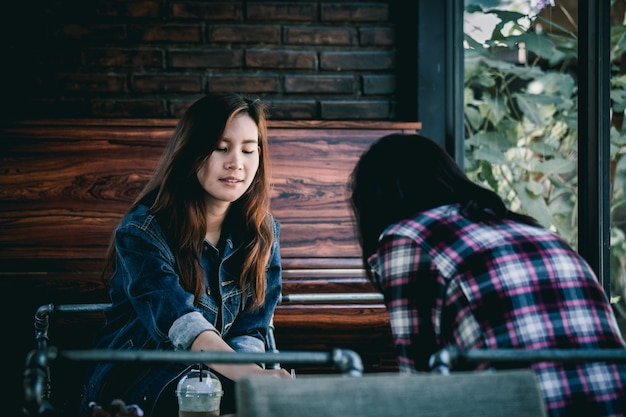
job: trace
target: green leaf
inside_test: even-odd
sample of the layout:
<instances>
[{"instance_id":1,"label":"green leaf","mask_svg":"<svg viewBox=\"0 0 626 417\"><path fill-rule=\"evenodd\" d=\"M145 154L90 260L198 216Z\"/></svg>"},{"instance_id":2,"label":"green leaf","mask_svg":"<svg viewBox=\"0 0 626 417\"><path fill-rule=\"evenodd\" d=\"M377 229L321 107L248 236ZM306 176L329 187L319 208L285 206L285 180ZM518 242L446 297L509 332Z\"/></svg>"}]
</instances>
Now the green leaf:
<instances>
[{"instance_id":1,"label":"green leaf","mask_svg":"<svg viewBox=\"0 0 626 417\"><path fill-rule=\"evenodd\" d=\"M572 203L570 199L566 198L557 198L552 201L548 206L550 211L553 215L558 214L568 216L570 216L572 212Z\"/></svg>"},{"instance_id":2,"label":"green leaf","mask_svg":"<svg viewBox=\"0 0 626 417\"><path fill-rule=\"evenodd\" d=\"M532 195L534 197L541 197L543 194L544 189L542 184L534 181L529 181L525 183L525 187L526 191Z\"/></svg>"},{"instance_id":3,"label":"green leaf","mask_svg":"<svg viewBox=\"0 0 626 417\"><path fill-rule=\"evenodd\" d=\"M475 130L479 129L482 125L484 120L485 119L475 107L465 107L465 118L469 123L471 127Z\"/></svg>"},{"instance_id":4,"label":"green leaf","mask_svg":"<svg viewBox=\"0 0 626 417\"><path fill-rule=\"evenodd\" d=\"M611 87L622 87L626 86L626 74L622 74L624 75L620 75L611 77L610 81Z\"/></svg>"},{"instance_id":5,"label":"green leaf","mask_svg":"<svg viewBox=\"0 0 626 417\"><path fill-rule=\"evenodd\" d=\"M504 156L504 154L493 148L486 147L475 150L474 155L475 159L489 162L492 164L503 165L507 165L508 163L507 159Z\"/></svg>"},{"instance_id":6,"label":"green leaf","mask_svg":"<svg viewBox=\"0 0 626 417\"><path fill-rule=\"evenodd\" d=\"M530 161L530 171L535 172L542 173L546 175L565 174L573 172L577 169L577 165L574 161L570 161L562 158L557 158L546 161L534 160Z\"/></svg>"},{"instance_id":7,"label":"green leaf","mask_svg":"<svg viewBox=\"0 0 626 417\"><path fill-rule=\"evenodd\" d=\"M480 172L484 180L489 184L490 188L496 192L499 190L499 183L495 178L493 174L492 166L489 162L481 161L480 166Z\"/></svg>"},{"instance_id":8,"label":"green leaf","mask_svg":"<svg viewBox=\"0 0 626 417\"><path fill-rule=\"evenodd\" d=\"M520 109L529 120L531 122L536 125L540 125L543 124L543 119L538 107L540 103L538 103L536 95L524 94L516 94L515 97L517 104Z\"/></svg>"},{"instance_id":9,"label":"green leaf","mask_svg":"<svg viewBox=\"0 0 626 417\"><path fill-rule=\"evenodd\" d=\"M610 94L613 110L617 112L623 112L626 108L626 90L620 88L618 89L611 89Z\"/></svg>"},{"instance_id":10,"label":"green leaf","mask_svg":"<svg viewBox=\"0 0 626 417\"><path fill-rule=\"evenodd\" d=\"M611 26L611 45L614 45L611 52L614 56L618 56L622 54L626 51L626 26L621 25L617 26Z\"/></svg>"},{"instance_id":11,"label":"green leaf","mask_svg":"<svg viewBox=\"0 0 626 417\"><path fill-rule=\"evenodd\" d=\"M494 98L494 97L489 96L485 98L485 104L489 109L489 118L495 126L509 113L508 108L505 103L503 97L500 95Z\"/></svg>"},{"instance_id":12,"label":"green leaf","mask_svg":"<svg viewBox=\"0 0 626 417\"><path fill-rule=\"evenodd\" d=\"M508 11L504 10L492 9L485 13L493 14L497 16L501 21L501 25L511 22L515 22L526 17L526 15L518 12Z\"/></svg>"},{"instance_id":13,"label":"green leaf","mask_svg":"<svg viewBox=\"0 0 626 417\"><path fill-rule=\"evenodd\" d=\"M470 49L472 49L478 52L483 52L481 53L486 54L488 53L487 49L483 46L483 44L475 40L474 38L467 34L464 34L464 39Z\"/></svg>"},{"instance_id":14,"label":"green leaf","mask_svg":"<svg viewBox=\"0 0 626 417\"><path fill-rule=\"evenodd\" d=\"M465 7L465 11L468 13L483 12L483 8L478 4L470 4Z\"/></svg>"},{"instance_id":15,"label":"green leaf","mask_svg":"<svg viewBox=\"0 0 626 417\"><path fill-rule=\"evenodd\" d=\"M622 131L623 132L618 131L614 126L610 128L610 133L611 143L619 147L626 146L626 134Z\"/></svg>"},{"instance_id":16,"label":"green leaf","mask_svg":"<svg viewBox=\"0 0 626 417\"><path fill-rule=\"evenodd\" d=\"M510 140L507 136L500 132L496 131L485 132L487 131L482 131L466 139L466 144L476 147L476 150L480 148L488 148L492 149L497 153L502 154L513 146L515 146L515 142Z\"/></svg>"},{"instance_id":17,"label":"green leaf","mask_svg":"<svg viewBox=\"0 0 626 417\"><path fill-rule=\"evenodd\" d=\"M549 157L555 155L556 151L552 146L546 143L541 141L542 142L532 142L529 146L530 149L541 156L542 157Z\"/></svg>"},{"instance_id":18,"label":"green leaf","mask_svg":"<svg viewBox=\"0 0 626 417\"><path fill-rule=\"evenodd\" d=\"M537 55L538 56L546 59L551 57L555 54L561 54L557 49L553 41L547 36L535 33L526 33L518 37L518 42L523 42L527 50Z\"/></svg>"},{"instance_id":19,"label":"green leaf","mask_svg":"<svg viewBox=\"0 0 626 417\"><path fill-rule=\"evenodd\" d=\"M545 227L550 227L552 220L552 216L549 209L541 195L541 192L537 192L538 188L542 188L541 184L534 182L520 182L514 186L520 200L523 210L531 216L535 218L541 224Z\"/></svg>"}]
</instances>

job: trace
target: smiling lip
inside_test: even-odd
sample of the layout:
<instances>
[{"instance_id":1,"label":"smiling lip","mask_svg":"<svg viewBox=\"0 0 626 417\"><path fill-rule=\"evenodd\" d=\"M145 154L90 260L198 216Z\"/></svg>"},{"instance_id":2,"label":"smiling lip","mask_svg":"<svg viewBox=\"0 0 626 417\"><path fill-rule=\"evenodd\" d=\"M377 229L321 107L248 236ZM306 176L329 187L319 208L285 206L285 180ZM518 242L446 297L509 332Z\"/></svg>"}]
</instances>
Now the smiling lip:
<instances>
[{"instance_id":1,"label":"smiling lip","mask_svg":"<svg viewBox=\"0 0 626 417\"><path fill-rule=\"evenodd\" d=\"M232 177L224 177L226 178L221 178L220 181L232 184L243 182L243 179Z\"/></svg>"}]
</instances>

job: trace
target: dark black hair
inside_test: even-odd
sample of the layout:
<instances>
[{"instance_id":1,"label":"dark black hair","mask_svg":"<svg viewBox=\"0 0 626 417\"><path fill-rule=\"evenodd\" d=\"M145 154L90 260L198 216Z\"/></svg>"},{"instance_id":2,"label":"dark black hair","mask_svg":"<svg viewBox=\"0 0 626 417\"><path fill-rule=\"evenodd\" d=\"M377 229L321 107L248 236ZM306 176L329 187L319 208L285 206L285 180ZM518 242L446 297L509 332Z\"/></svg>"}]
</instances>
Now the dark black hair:
<instances>
[{"instance_id":1,"label":"dark black hair","mask_svg":"<svg viewBox=\"0 0 626 417\"><path fill-rule=\"evenodd\" d=\"M381 138L362 154L351 175L349 185L351 194L350 201L355 220L356 232L362 251L363 262L367 267L367 258L376 251L379 236L388 226L423 211L447 204L459 204L467 217L476 221L489 218L510 218L527 224L539 225L533 218L507 210L503 201L496 193L473 182L446 151L430 138L417 134L391 134Z\"/></svg>"}]
</instances>

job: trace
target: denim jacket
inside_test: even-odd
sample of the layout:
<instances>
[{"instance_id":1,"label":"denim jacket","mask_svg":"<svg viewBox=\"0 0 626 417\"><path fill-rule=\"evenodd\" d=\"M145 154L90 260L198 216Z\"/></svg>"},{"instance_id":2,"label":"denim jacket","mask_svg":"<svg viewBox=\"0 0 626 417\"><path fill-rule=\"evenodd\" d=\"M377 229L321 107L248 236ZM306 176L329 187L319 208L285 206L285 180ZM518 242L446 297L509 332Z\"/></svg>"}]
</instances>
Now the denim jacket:
<instances>
[{"instance_id":1,"label":"denim jacket","mask_svg":"<svg viewBox=\"0 0 626 417\"><path fill-rule=\"evenodd\" d=\"M181 288L173 254L163 231L154 216L148 213L148 206L140 205L125 217L116 230L114 240L117 256L115 273L111 281L110 295L112 304L105 312L106 324L99 334L95 348L130 350L148 349L171 350L187 350L198 334L204 331L216 331L235 351L260 352L265 351L267 331L280 297L282 284L279 242L279 224L272 218L274 229L274 239L269 262L266 268L267 287L264 306L250 311L251 295L249 291L240 289L237 284L244 255L243 244L232 230L223 230L220 250L205 240L201 261L205 274L206 290L198 305L194 307L194 295ZM87 402L110 395L120 399L131 388L126 387L123 392L101 393L110 373L117 367L126 367L123 363L104 363L93 366L85 386L82 411ZM171 372L159 373L159 377L151 376L150 381L156 392L140 394L145 397L154 396L184 369L170 365ZM217 290L210 291L210 276L217 282ZM131 379L127 371L123 379Z\"/></svg>"}]
</instances>

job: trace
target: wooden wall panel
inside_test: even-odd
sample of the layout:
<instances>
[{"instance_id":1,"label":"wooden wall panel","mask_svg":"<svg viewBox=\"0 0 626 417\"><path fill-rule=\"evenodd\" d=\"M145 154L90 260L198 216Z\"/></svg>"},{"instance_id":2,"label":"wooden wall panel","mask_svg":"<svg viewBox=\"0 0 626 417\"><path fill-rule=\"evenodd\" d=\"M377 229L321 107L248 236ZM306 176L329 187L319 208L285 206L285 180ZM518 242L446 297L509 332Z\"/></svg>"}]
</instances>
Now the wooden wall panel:
<instances>
[{"instance_id":1,"label":"wooden wall panel","mask_svg":"<svg viewBox=\"0 0 626 417\"><path fill-rule=\"evenodd\" d=\"M65 122L59 121L24 123L20 125L3 127L0 131L0 200L0 260L19 259L101 259L114 227L149 178L173 129L174 121L111 121L75 120ZM283 226L281 240L284 258L348 258L359 257L346 198L346 188L349 175L359 155L377 138L392 131L393 124L382 122L383 127L360 129L353 123L346 128L338 128L326 123L296 127L278 123L269 130L273 180L272 210Z\"/></svg>"}]
</instances>

